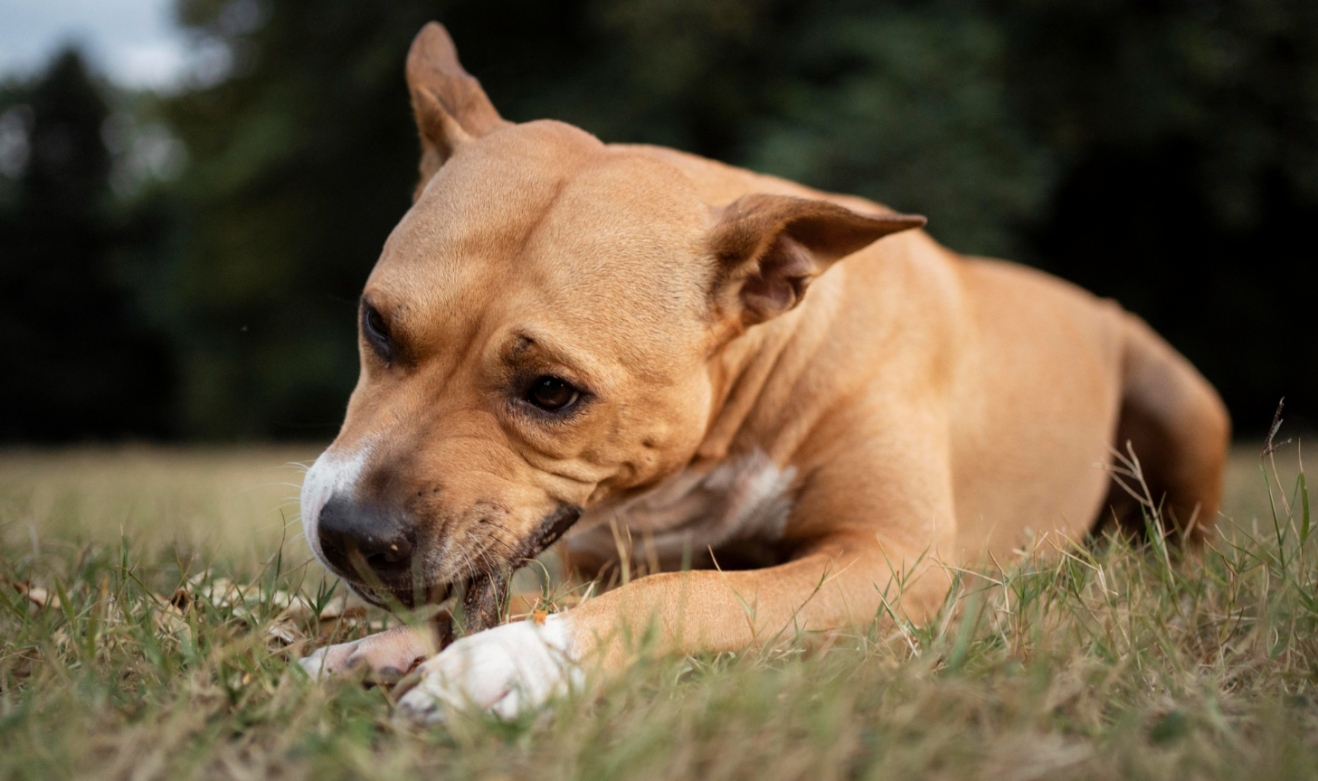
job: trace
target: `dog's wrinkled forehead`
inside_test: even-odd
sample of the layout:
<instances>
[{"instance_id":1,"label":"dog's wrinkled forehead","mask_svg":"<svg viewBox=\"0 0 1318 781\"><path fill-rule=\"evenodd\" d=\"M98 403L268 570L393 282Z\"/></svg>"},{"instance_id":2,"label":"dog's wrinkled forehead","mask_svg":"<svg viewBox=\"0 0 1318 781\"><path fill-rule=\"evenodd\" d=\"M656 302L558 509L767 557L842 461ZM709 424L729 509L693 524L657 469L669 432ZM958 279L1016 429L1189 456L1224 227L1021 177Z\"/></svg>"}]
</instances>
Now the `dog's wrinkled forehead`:
<instances>
[{"instance_id":1,"label":"dog's wrinkled forehead","mask_svg":"<svg viewBox=\"0 0 1318 781\"><path fill-rule=\"evenodd\" d=\"M411 317L443 320L452 339L453 318L468 320L478 313L514 305L566 319L569 325L606 330L622 340L657 334L661 321L669 335L683 322L699 326L709 272L701 257L701 243L710 213L678 171L645 156L612 150L582 131L553 121L507 127L463 148L443 166L390 237L366 288L366 295Z\"/></svg>"}]
</instances>

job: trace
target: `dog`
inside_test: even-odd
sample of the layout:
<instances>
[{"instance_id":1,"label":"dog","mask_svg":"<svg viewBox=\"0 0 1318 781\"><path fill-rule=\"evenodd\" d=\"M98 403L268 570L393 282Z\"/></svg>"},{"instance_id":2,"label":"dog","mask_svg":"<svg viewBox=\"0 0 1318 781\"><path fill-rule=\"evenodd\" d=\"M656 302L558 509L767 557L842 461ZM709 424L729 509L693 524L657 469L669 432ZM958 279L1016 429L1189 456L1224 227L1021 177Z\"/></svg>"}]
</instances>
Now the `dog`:
<instances>
[{"instance_id":1,"label":"dog","mask_svg":"<svg viewBox=\"0 0 1318 781\"><path fill-rule=\"evenodd\" d=\"M956 255L921 231L926 219L664 148L605 143L557 121L507 122L461 65L446 29L433 22L417 34L405 72L422 148L414 203L388 238L360 299L360 374L337 439L307 472L301 498L306 539L323 564L374 604L416 606L456 596L467 634L453 643L437 625L407 626L315 652L301 662L314 676L362 668L409 676L396 712L415 721L442 720L447 709L475 707L508 717L582 684L587 659L615 671L629 663L628 639L650 633L656 653L745 649L788 630L825 631L869 624L885 608L918 623L939 610L951 584L950 569L999 562L1029 538L1080 542L1102 518L1122 515L1108 470L1115 447L1129 443L1178 536L1194 545L1213 533L1230 436L1229 417L1211 384L1138 318L1059 279L1007 262ZM566 534L569 554L598 567L632 557L617 541L630 538L654 571L557 614L498 625L509 574Z\"/></svg>"}]
</instances>

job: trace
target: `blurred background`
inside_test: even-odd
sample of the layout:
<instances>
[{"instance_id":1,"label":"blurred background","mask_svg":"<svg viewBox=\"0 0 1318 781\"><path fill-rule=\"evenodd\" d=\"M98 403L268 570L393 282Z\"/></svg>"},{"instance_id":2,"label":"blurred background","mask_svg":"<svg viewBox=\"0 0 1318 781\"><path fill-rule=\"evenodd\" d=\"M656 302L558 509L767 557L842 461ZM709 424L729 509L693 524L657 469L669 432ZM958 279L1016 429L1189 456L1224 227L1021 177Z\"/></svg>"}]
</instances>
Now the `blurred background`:
<instances>
[{"instance_id":1,"label":"blurred background","mask_svg":"<svg viewBox=\"0 0 1318 781\"><path fill-rule=\"evenodd\" d=\"M1318 209L1318 4L1310 0L878 0L564 0L391 0L0 0L0 442L28 444L123 441L324 441L334 436L356 375L355 300L387 234L408 206L418 151L402 74L407 45L424 22L437 18L450 28L465 63L509 120L557 117L605 139L663 144L929 215L931 234L955 250L1018 259L1115 298L1150 321L1219 387L1243 436L1262 435L1281 396L1301 431L1318 418L1318 362L1314 358Z\"/></svg>"}]
</instances>

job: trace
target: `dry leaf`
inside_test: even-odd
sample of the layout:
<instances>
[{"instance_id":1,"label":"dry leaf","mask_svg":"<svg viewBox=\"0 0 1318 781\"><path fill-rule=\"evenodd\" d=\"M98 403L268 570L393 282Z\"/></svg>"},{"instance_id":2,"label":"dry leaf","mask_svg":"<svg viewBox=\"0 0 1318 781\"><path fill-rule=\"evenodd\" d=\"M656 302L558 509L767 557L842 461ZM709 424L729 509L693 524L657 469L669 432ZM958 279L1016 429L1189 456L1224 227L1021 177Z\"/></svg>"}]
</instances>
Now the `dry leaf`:
<instances>
[{"instance_id":1,"label":"dry leaf","mask_svg":"<svg viewBox=\"0 0 1318 781\"><path fill-rule=\"evenodd\" d=\"M16 583L12 583L17 591L31 602L39 607L50 607L54 609L59 609L61 605L58 595L50 592L46 589L38 586L31 586L27 583Z\"/></svg>"}]
</instances>

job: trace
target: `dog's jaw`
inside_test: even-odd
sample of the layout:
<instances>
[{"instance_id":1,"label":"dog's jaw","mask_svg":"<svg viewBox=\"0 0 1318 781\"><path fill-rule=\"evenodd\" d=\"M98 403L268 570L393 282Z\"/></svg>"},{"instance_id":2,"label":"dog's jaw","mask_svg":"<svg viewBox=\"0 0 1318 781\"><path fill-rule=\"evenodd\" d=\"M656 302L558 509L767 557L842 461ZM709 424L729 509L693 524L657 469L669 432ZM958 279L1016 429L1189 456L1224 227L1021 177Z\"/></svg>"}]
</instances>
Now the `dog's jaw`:
<instances>
[{"instance_id":1,"label":"dog's jaw","mask_svg":"<svg viewBox=\"0 0 1318 781\"><path fill-rule=\"evenodd\" d=\"M306 473L301 492L301 521L309 548L326 569L335 572L324 554L320 540L319 517L327 502L334 496L355 497L365 468L372 454L373 442L369 440L346 454L332 448L321 455ZM477 631L498 624L504 598L508 573L496 567L486 571L468 571L452 576L447 580L430 583L426 594L412 594L410 588L394 591L392 598L408 607L415 607L422 602L436 603L445 599L456 589L462 594L467 631ZM514 569L533 559L558 540L581 516L581 508L574 505L562 505L546 515L527 537L518 545L505 563L508 569ZM390 599L371 587L342 578L346 585L369 602L382 607L388 606ZM384 584L393 590L396 584Z\"/></svg>"}]
</instances>

